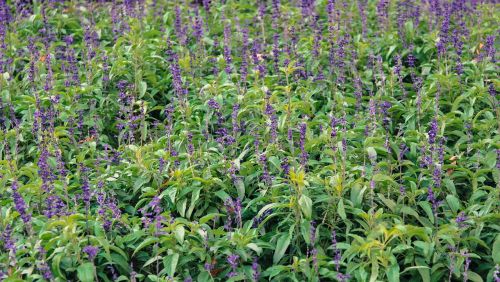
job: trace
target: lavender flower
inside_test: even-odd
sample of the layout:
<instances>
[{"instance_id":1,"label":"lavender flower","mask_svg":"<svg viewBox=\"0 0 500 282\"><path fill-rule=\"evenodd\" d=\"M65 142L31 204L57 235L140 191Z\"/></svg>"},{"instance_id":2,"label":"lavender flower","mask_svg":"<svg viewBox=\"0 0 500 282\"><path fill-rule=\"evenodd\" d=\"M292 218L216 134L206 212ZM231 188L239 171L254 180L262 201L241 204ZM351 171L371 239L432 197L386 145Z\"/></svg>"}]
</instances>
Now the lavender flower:
<instances>
[{"instance_id":1,"label":"lavender flower","mask_svg":"<svg viewBox=\"0 0 500 282\"><path fill-rule=\"evenodd\" d=\"M431 122L430 128L428 132L429 140L429 144L433 144L435 143L438 130L438 122L436 118L434 118Z\"/></svg>"},{"instance_id":2,"label":"lavender flower","mask_svg":"<svg viewBox=\"0 0 500 282\"><path fill-rule=\"evenodd\" d=\"M261 178L266 185L270 186L272 183L272 178L269 172L267 162L267 157L265 153L261 153L259 157L259 161L262 167L262 174Z\"/></svg>"},{"instance_id":3,"label":"lavender flower","mask_svg":"<svg viewBox=\"0 0 500 282\"><path fill-rule=\"evenodd\" d=\"M471 261L470 256L470 254L465 251L462 251L461 254L464 258L465 257L464 269L463 276L463 281L466 282L468 281L468 272Z\"/></svg>"},{"instance_id":4,"label":"lavender flower","mask_svg":"<svg viewBox=\"0 0 500 282\"><path fill-rule=\"evenodd\" d=\"M258 258L254 258L252 264L252 278L254 282L257 282L259 280L260 274L259 269L259 265L257 259Z\"/></svg>"},{"instance_id":5,"label":"lavender flower","mask_svg":"<svg viewBox=\"0 0 500 282\"><path fill-rule=\"evenodd\" d=\"M235 254L232 254L228 256L227 260L230 265L232 270L231 272L226 275L229 277L234 277L238 275L238 272L236 271L238 266L239 255Z\"/></svg>"},{"instance_id":6,"label":"lavender flower","mask_svg":"<svg viewBox=\"0 0 500 282\"><path fill-rule=\"evenodd\" d=\"M233 134L235 137L238 131L239 131L239 127L237 117L238 119L238 114L240 107L240 105L236 103L233 106L231 116L232 122Z\"/></svg>"},{"instance_id":7,"label":"lavender flower","mask_svg":"<svg viewBox=\"0 0 500 282\"><path fill-rule=\"evenodd\" d=\"M91 245L88 245L83 248L83 252L87 254L90 261L93 261L94 259L97 255L99 251L99 248Z\"/></svg>"},{"instance_id":8,"label":"lavender flower","mask_svg":"<svg viewBox=\"0 0 500 282\"><path fill-rule=\"evenodd\" d=\"M500 282L500 265L497 264L495 267L495 271L493 272L493 276L494 282Z\"/></svg>"},{"instance_id":9,"label":"lavender flower","mask_svg":"<svg viewBox=\"0 0 500 282\"><path fill-rule=\"evenodd\" d=\"M193 25L193 33L198 43L199 42L200 42L202 38L204 33L203 26L203 18L198 14L198 10L196 8L195 12L196 14L195 19Z\"/></svg>"},{"instance_id":10,"label":"lavender flower","mask_svg":"<svg viewBox=\"0 0 500 282\"><path fill-rule=\"evenodd\" d=\"M9 224L7 224L4 229L2 233L0 234L0 238L3 245L3 249L8 252L9 252L9 259L10 259L14 262L16 257L16 253L17 249L16 248L14 239L12 236L12 226Z\"/></svg>"},{"instance_id":11,"label":"lavender flower","mask_svg":"<svg viewBox=\"0 0 500 282\"><path fill-rule=\"evenodd\" d=\"M240 69L241 79L243 83L246 81L248 72L248 54L249 38L249 32L248 28L244 28L242 31L242 41L241 58L241 62Z\"/></svg>"},{"instance_id":12,"label":"lavender flower","mask_svg":"<svg viewBox=\"0 0 500 282\"><path fill-rule=\"evenodd\" d=\"M231 40L231 26L227 24L224 27L224 53L223 51L225 61L226 63L225 71L228 75L231 74L232 70L231 63L232 65L231 48L230 50Z\"/></svg>"},{"instance_id":13,"label":"lavender flower","mask_svg":"<svg viewBox=\"0 0 500 282\"><path fill-rule=\"evenodd\" d=\"M167 53L169 63L170 71L172 77L174 89L178 99L182 105L184 102L184 97L186 93L186 91L184 88L182 79L181 75L181 71L179 63L179 58L177 54L171 49L171 44L169 40L168 44Z\"/></svg>"},{"instance_id":14,"label":"lavender flower","mask_svg":"<svg viewBox=\"0 0 500 282\"><path fill-rule=\"evenodd\" d=\"M187 149L189 154L192 155L193 155L194 151L193 139L193 135L192 132L188 132L187 135L187 143L188 141Z\"/></svg>"},{"instance_id":15,"label":"lavender flower","mask_svg":"<svg viewBox=\"0 0 500 282\"><path fill-rule=\"evenodd\" d=\"M464 223L468 220L468 218L465 214L464 212L460 212L460 213L457 217L455 221L461 229L462 228L463 228L467 226L468 225Z\"/></svg>"},{"instance_id":16,"label":"lavender flower","mask_svg":"<svg viewBox=\"0 0 500 282\"><path fill-rule=\"evenodd\" d=\"M11 188L13 192L12 199L13 197L14 204L16 209L20 215L22 220L23 220L24 224L29 224L31 220L31 215L27 210L27 206L23 198L20 194L18 190L18 184L16 180L14 180L11 186Z\"/></svg>"},{"instance_id":17,"label":"lavender flower","mask_svg":"<svg viewBox=\"0 0 500 282\"><path fill-rule=\"evenodd\" d=\"M212 263L208 262L207 261L204 265L204 269L208 272L210 272L214 269L214 265Z\"/></svg>"},{"instance_id":18,"label":"lavender flower","mask_svg":"<svg viewBox=\"0 0 500 282\"><path fill-rule=\"evenodd\" d=\"M48 264L43 257L44 257L46 253L45 249L42 248L44 247L40 247L40 256L42 256L42 260L40 264L38 266L38 270L42 273L42 277L46 280L47 280L51 281L53 277L50 266Z\"/></svg>"},{"instance_id":19,"label":"lavender flower","mask_svg":"<svg viewBox=\"0 0 500 282\"><path fill-rule=\"evenodd\" d=\"M311 246L314 246L316 239L316 228L315 224L316 225L315 221L311 221L310 226L310 232L309 237Z\"/></svg>"},{"instance_id":20,"label":"lavender flower","mask_svg":"<svg viewBox=\"0 0 500 282\"><path fill-rule=\"evenodd\" d=\"M219 110L220 109L220 105L213 99L210 99L208 102L208 106L213 109L215 110Z\"/></svg>"},{"instance_id":21,"label":"lavender flower","mask_svg":"<svg viewBox=\"0 0 500 282\"><path fill-rule=\"evenodd\" d=\"M289 161L287 157L286 157L282 160L281 164L281 168L283 171L284 176L287 177L290 173L290 166Z\"/></svg>"}]
</instances>

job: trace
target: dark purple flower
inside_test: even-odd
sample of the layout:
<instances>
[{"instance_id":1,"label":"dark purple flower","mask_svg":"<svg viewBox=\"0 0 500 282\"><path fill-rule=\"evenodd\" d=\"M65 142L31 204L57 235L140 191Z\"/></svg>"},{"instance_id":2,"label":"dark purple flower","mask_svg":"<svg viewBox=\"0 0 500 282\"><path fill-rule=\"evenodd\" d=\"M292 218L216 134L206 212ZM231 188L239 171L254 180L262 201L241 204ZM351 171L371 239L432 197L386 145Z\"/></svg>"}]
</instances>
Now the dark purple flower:
<instances>
[{"instance_id":1,"label":"dark purple flower","mask_svg":"<svg viewBox=\"0 0 500 282\"><path fill-rule=\"evenodd\" d=\"M42 273L42 277L46 280L47 280L51 281L53 277L50 266L48 265L46 261L42 261L38 267L38 270Z\"/></svg>"},{"instance_id":2,"label":"dark purple flower","mask_svg":"<svg viewBox=\"0 0 500 282\"><path fill-rule=\"evenodd\" d=\"M466 282L468 281L468 272L471 261L470 254L465 251L462 251L461 254L464 258L465 257L464 269L463 276L463 281Z\"/></svg>"},{"instance_id":3,"label":"dark purple flower","mask_svg":"<svg viewBox=\"0 0 500 282\"><path fill-rule=\"evenodd\" d=\"M287 177L289 176L290 170L290 166L289 161L287 157L286 157L282 160L281 165L281 167L283 171L284 176Z\"/></svg>"},{"instance_id":4,"label":"dark purple flower","mask_svg":"<svg viewBox=\"0 0 500 282\"><path fill-rule=\"evenodd\" d=\"M428 132L429 140L429 144L433 144L435 143L438 130L438 122L436 118L434 118L431 122L429 131Z\"/></svg>"},{"instance_id":5,"label":"dark purple flower","mask_svg":"<svg viewBox=\"0 0 500 282\"><path fill-rule=\"evenodd\" d=\"M180 44L183 45L185 45L187 40L186 31L186 27L185 29L182 25L182 18L181 9L176 4L174 11L175 11L175 15L174 26L175 32Z\"/></svg>"},{"instance_id":6,"label":"dark purple flower","mask_svg":"<svg viewBox=\"0 0 500 282\"><path fill-rule=\"evenodd\" d=\"M435 194L431 185L429 185L428 188L427 198L428 200L431 204L435 219L437 219L437 216L438 208L441 204L441 201L438 201L436 198Z\"/></svg>"},{"instance_id":7,"label":"dark purple flower","mask_svg":"<svg viewBox=\"0 0 500 282\"><path fill-rule=\"evenodd\" d=\"M337 278L340 282L344 282L348 281L351 277L351 275L349 274L338 273L336 277L337 277Z\"/></svg>"},{"instance_id":8,"label":"dark purple flower","mask_svg":"<svg viewBox=\"0 0 500 282\"><path fill-rule=\"evenodd\" d=\"M229 24L225 24L224 29L224 42L223 53L226 65L225 70L225 71L228 75L231 74L232 70L232 66L231 47L230 49L231 43L231 27Z\"/></svg>"},{"instance_id":9,"label":"dark purple flower","mask_svg":"<svg viewBox=\"0 0 500 282\"><path fill-rule=\"evenodd\" d=\"M258 258L254 258L252 264L252 278L254 282L257 282L259 280L260 274L259 269L259 265L257 259Z\"/></svg>"},{"instance_id":10,"label":"dark purple flower","mask_svg":"<svg viewBox=\"0 0 500 282\"><path fill-rule=\"evenodd\" d=\"M214 269L214 265L212 263L208 262L207 261L204 265L204 269L208 272L212 271Z\"/></svg>"},{"instance_id":11,"label":"dark purple flower","mask_svg":"<svg viewBox=\"0 0 500 282\"><path fill-rule=\"evenodd\" d=\"M227 260L229 264L230 265L232 270L231 272L226 275L229 277L234 277L238 275L237 268L238 267L239 255L236 254L232 254L228 256Z\"/></svg>"},{"instance_id":12,"label":"dark purple flower","mask_svg":"<svg viewBox=\"0 0 500 282\"><path fill-rule=\"evenodd\" d=\"M167 43L167 53L171 76L172 74L172 81L175 92L178 99L181 104L185 103L184 102L184 97L185 97L187 93L187 89L184 88L184 84L182 80L181 71L179 63L179 58L177 54L172 50L171 42L169 40Z\"/></svg>"},{"instance_id":13,"label":"dark purple flower","mask_svg":"<svg viewBox=\"0 0 500 282\"><path fill-rule=\"evenodd\" d=\"M1 234L0 235L0 242L2 242L4 250L11 253L11 254L15 258L16 249L15 242L12 236L12 226L8 223L5 227L5 228Z\"/></svg>"},{"instance_id":14,"label":"dark purple flower","mask_svg":"<svg viewBox=\"0 0 500 282\"><path fill-rule=\"evenodd\" d=\"M269 172L267 162L267 157L265 153L261 153L259 157L259 163L261 164L262 168L262 174L261 178L265 184L269 186L270 185L272 184L272 178Z\"/></svg>"},{"instance_id":15,"label":"dark purple flower","mask_svg":"<svg viewBox=\"0 0 500 282\"><path fill-rule=\"evenodd\" d=\"M99 251L99 248L91 245L88 245L83 248L83 252L87 254L90 261L93 261L94 259L97 255Z\"/></svg>"},{"instance_id":16,"label":"dark purple flower","mask_svg":"<svg viewBox=\"0 0 500 282\"><path fill-rule=\"evenodd\" d=\"M232 122L233 134L235 137L238 131L239 131L238 118L238 114L240 107L241 106L237 103L236 102L233 106L231 116Z\"/></svg>"},{"instance_id":17,"label":"dark purple flower","mask_svg":"<svg viewBox=\"0 0 500 282\"><path fill-rule=\"evenodd\" d=\"M408 146L404 143L401 143L400 148L400 152L398 156L400 162L401 161L402 161L404 157L404 156L409 150Z\"/></svg>"},{"instance_id":18,"label":"dark purple flower","mask_svg":"<svg viewBox=\"0 0 500 282\"><path fill-rule=\"evenodd\" d=\"M208 102L208 106L213 109L215 110L219 110L220 109L220 105L213 99L210 99Z\"/></svg>"},{"instance_id":19,"label":"dark purple flower","mask_svg":"<svg viewBox=\"0 0 500 282\"><path fill-rule=\"evenodd\" d=\"M11 188L13 192L13 195L12 195L15 207L15 208L18 212L20 214L21 218L25 224L29 224L31 220L31 214L27 211L27 207L26 203L23 198L20 194L18 190L18 184L16 180L14 180L12 184Z\"/></svg>"},{"instance_id":20,"label":"dark purple flower","mask_svg":"<svg viewBox=\"0 0 500 282\"><path fill-rule=\"evenodd\" d=\"M494 270L493 276L494 282L500 282L500 265L497 264L495 267L495 272Z\"/></svg>"},{"instance_id":21,"label":"dark purple flower","mask_svg":"<svg viewBox=\"0 0 500 282\"><path fill-rule=\"evenodd\" d=\"M198 43L202 39L204 31L203 30L203 18L198 14L198 10L197 9L195 10L196 16L193 25L193 33Z\"/></svg>"},{"instance_id":22,"label":"dark purple flower","mask_svg":"<svg viewBox=\"0 0 500 282\"><path fill-rule=\"evenodd\" d=\"M252 228L257 228L259 224L269 216L272 214L273 210L274 209L267 209L261 216L257 216L253 218Z\"/></svg>"},{"instance_id":23,"label":"dark purple flower","mask_svg":"<svg viewBox=\"0 0 500 282\"><path fill-rule=\"evenodd\" d=\"M464 212L460 212L455 221L461 229L462 228L463 228L467 226L467 224L465 223L468 219L468 218Z\"/></svg>"},{"instance_id":24,"label":"dark purple flower","mask_svg":"<svg viewBox=\"0 0 500 282\"><path fill-rule=\"evenodd\" d=\"M249 37L249 32L248 28L244 28L242 31L242 41L241 58L241 62L240 69L241 79L243 83L245 82L247 77L248 71L248 57Z\"/></svg>"},{"instance_id":25,"label":"dark purple flower","mask_svg":"<svg viewBox=\"0 0 500 282\"><path fill-rule=\"evenodd\" d=\"M316 225L315 221L311 221L310 226L310 235L309 233L310 245L313 246L314 246L316 239Z\"/></svg>"}]
</instances>

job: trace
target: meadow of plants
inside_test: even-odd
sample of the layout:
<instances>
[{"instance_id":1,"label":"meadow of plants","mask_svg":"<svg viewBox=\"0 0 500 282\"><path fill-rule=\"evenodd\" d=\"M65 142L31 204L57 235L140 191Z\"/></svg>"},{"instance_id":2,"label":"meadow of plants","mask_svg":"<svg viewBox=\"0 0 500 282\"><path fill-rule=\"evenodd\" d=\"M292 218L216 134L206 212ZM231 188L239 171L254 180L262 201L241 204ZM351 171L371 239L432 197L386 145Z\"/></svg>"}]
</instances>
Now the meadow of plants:
<instances>
[{"instance_id":1,"label":"meadow of plants","mask_svg":"<svg viewBox=\"0 0 500 282\"><path fill-rule=\"evenodd\" d=\"M55 1L0 0L0 281L426 281L500 281L500 87L498 58L500 6L496 0L251 0L191 0Z\"/></svg>"}]
</instances>

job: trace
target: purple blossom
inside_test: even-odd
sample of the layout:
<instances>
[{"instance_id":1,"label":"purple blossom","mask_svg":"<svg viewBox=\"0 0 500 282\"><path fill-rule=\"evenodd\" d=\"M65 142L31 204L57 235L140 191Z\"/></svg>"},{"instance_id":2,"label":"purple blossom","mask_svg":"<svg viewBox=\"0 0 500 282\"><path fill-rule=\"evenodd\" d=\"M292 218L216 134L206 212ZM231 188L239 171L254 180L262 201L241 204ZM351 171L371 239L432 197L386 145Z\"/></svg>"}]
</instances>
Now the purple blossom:
<instances>
[{"instance_id":1,"label":"purple blossom","mask_svg":"<svg viewBox=\"0 0 500 282\"><path fill-rule=\"evenodd\" d=\"M233 106L231 116L232 122L233 134L235 137L238 131L239 131L238 118L239 108L240 110L240 105L237 103L236 102Z\"/></svg>"},{"instance_id":2,"label":"purple blossom","mask_svg":"<svg viewBox=\"0 0 500 282\"><path fill-rule=\"evenodd\" d=\"M202 38L204 33L203 26L203 18L198 14L198 10L196 8L195 12L196 14L195 19L193 25L193 34L197 41L199 43Z\"/></svg>"},{"instance_id":3,"label":"purple blossom","mask_svg":"<svg viewBox=\"0 0 500 282\"><path fill-rule=\"evenodd\" d=\"M287 177L290 173L290 166L289 161L287 157L286 157L282 160L281 164L281 168L283 171L284 176Z\"/></svg>"},{"instance_id":4,"label":"purple blossom","mask_svg":"<svg viewBox=\"0 0 500 282\"><path fill-rule=\"evenodd\" d=\"M239 255L236 254L232 254L228 256L227 260L229 264L230 265L232 270L231 272L226 275L229 277L234 277L238 275L237 268L238 267Z\"/></svg>"},{"instance_id":5,"label":"purple blossom","mask_svg":"<svg viewBox=\"0 0 500 282\"><path fill-rule=\"evenodd\" d=\"M264 183L269 186L272 184L272 178L269 172L267 162L267 157L265 153L261 153L259 157L259 163L261 164L262 168L262 174L261 178Z\"/></svg>"},{"instance_id":6,"label":"purple blossom","mask_svg":"<svg viewBox=\"0 0 500 282\"><path fill-rule=\"evenodd\" d=\"M47 280L51 281L53 277L50 266L48 265L46 261L42 261L38 267L38 270L42 273L42 277L46 280Z\"/></svg>"},{"instance_id":7,"label":"purple blossom","mask_svg":"<svg viewBox=\"0 0 500 282\"><path fill-rule=\"evenodd\" d=\"M434 118L431 122L429 131L428 132L429 140L429 144L433 144L435 143L438 130L438 122L436 118Z\"/></svg>"},{"instance_id":8,"label":"purple blossom","mask_svg":"<svg viewBox=\"0 0 500 282\"><path fill-rule=\"evenodd\" d=\"M184 89L184 84L182 80L181 73L181 71L179 63L179 58L178 56L172 49L170 41L168 41L167 44L168 48L167 49L167 53L169 64L170 72L172 76L172 80L174 89L176 94L179 101L183 104L184 97L186 93L186 89Z\"/></svg>"},{"instance_id":9,"label":"purple blossom","mask_svg":"<svg viewBox=\"0 0 500 282\"><path fill-rule=\"evenodd\" d=\"M274 209L267 209L261 216L257 216L253 218L252 228L257 228L259 224L263 221L269 216L272 214L273 210Z\"/></svg>"},{"instance_id":10,"label":"purple blossom","mask_svg":"<svg viewBox=\"0 0 500 282\"><path fill-rule=\"evenodd\" d=\"M29 224L31 220L31 213L28 212L26 203L21 195L18 190L18 184L16 179L12 183L11 188L13 192L13 193L12 197L14 202L15 208L18 212L20 214L22 221L23 219L24 224Z\"/></svg>"},{"instance_id":11,"label":"purple blossom","mask_svg":"<svg viewBox=\"0 0 500 282\"><path fill-rule=\"evenodd\" d=\"M493 272L493 276L494 282L500 282L500 265L497 264L495 267L495 271Z\"/></svg>"},{"instance_id":12,"label":"purple blossom","mask_svg":"<svg viewBox=\"0 0 500 282\"><path fill-rule=\"evenodd\" d=\"M193 135L192 132L188 132L187 135L187 149L189 154L192 155L193 155L194 151L193 139Z\"/></svg>"},{"instance_id":13,"label":"purple blossom","mask_svg":"<svg viewBox=\"0 0 500 282\"><path fill-rule=\"evenodd\" d=\"M222 107L213 99L210 99L208 102L208 106L212 109L214 110L218 110Z\"/></svg>"},{"instance_id":14,"label":"purple blossom","mask_svg":"<svg viewBox=\"0 0 500 282\"><path fill-rule=\"evenodd\" d=\"M208 262L207 261L204 265L204 269L208 272L212 271L214 269L214 265L212 263Z\"/></svg>"},{"instance_id":15,"label":"purple blossom","mask_svg":"<svg viewBox=\"0 0 500 282\"><path fill-rule=\"evenodd\" d=\"M241 210L241 201L238 197L234 200L231 198L229 198L225 200L224 204L227 214L227 218L226 222L224 226L227 231L231 231L233 226L233 219L235 220L238 227L240 228L242 227Z\"/></svg>"},{"instance_id":16,"label":"purple blossom","mask_svg":"<svg viewBox=\"0 0 500 282\"><path fill-rule=\"evenodd\" d=\"M467 224L465 223L468 219L468 218L464 212L460 212L455 221L461 229L462 228L463 228L467 226Z\"/></svg>"},{"instance_id":17,"label":"purple blossom","mask_svg":"<svg viewBox=\"0 0 500 282\"><path fill-rule=\"evenodd\" d=\"M231 50L230 48L231 44L231 27L229 24L225 24L224 29L224 45L223 50L224 58L226 63L225 72L229 75L232 71L232 66L231 68L232 63Z\"/></svg>"},{"instance_id":18,"label":"purple blossom","mask_svg":"<svg viewBox=\"0 0 500 282\"><path fill-rule=\"evenodd\" d=\"M259 280L260 274L259 269L259 265L257 259L258 258L254 258L252 264L252 278L254 282L257 282Z\"/></svg>"},{"instance_id":19,"label":"purple blossom","mask_svg":"<svg viewBox=\"0 0 500 282\"><path fill-rule=\"evenodd\" d=\"M401 143L400 148L400 152L398 156L400 162L401 161L402 161L404 157L404 156L409 150L408 146L404 143Z\"/></svg>"},{"instance_id":20,"label":"purple blossom","mask_svg":"<svg viewBox=\"0 0 500 282\"><path fill-rule=\"evenodd\" d=\"M468 272L471 261L470 256L470 254L465 251L462 251L461 254L464 258L465 257L464 269L463 276L463 281L466 282L468 281Z\"/></svg>"},{"instance_id":21,"label":"purple blossom","mask_svg":"<svg viewBox=\"0 0 500 282\"><path fill-rule=\"evenodd\" d=\"M316 239L316 225L315 221L311 221L310 225L310 229L309 238L311 246L314 246Z\"/></svg>"},{"instance_id":22,"label":"purple blossom","mask_svg":"<svg viewBox=\"0 0 500 282\"><path fill-rule=\"evenodd\" d=\"M83 252L87 254L90 261L93 261L94 259L97 255L99 251L99 248L91 245L88 245L83 248Z\"/></svg>"},{"instance_id":23,"label":"purple blossom","mask_svg":"<svg viewBox=\"0 0 500 282\"><path fill-rule=\"evenodd\" d=\"M183 45L185 45L187 43L186 28L183 27L182 22L182 16L180 7L176 5L174 11L175 9L175 15L174 26L175 32L180 44Z\"/></svg>"},{"instance_id":24,"label":"purple blossom","mask_svg":"<svg viewBox=\"0 0 500 282\"><path fill-rule=\"evenodd\" d=\"M0 235L0 242L2 242L4 250L10 253L10 258L11 256L14 260L15 259L16 249L14 238L12 236L12 226L8 223L5 227L5 228L1 234Z\"/></svg>"},{"instance_id":25,"label":"purple blossom","mask_svg":"<svg viewBox=\"0 0 500 282\"><path fill-rule=\"evenodd\" d=\"M242 82L245 82L247 77L248 71L248 57L249 37L249 32L248 28L244 28L242 31L242 41L241 58L240 73Z\"/></svg>"}]
</instances>

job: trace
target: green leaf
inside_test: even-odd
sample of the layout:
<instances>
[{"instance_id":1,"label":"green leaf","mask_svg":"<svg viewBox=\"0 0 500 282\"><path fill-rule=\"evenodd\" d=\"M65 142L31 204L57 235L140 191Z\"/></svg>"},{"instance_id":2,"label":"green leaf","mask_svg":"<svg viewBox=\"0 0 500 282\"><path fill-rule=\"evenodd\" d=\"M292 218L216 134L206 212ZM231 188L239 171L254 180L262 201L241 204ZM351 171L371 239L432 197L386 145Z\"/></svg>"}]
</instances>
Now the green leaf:
<instances>
[{"instance_id":1,"label":"green leaf","mask_svg":"<svg viewBox=\"0 0 500 282\"><path fill-rule=\"evenodd\" d=\"M467 270L468 279L474 282L483 282L483 278L482 280L481 276L474 272L469 270L468 272Z\"/></svg>"},{"instance_id":2,"label":"green leaf","mask_svg":"<svg viewBox=\"0 0 500 282\"><path fill-rule=\"evenodd\" d=\"M139 84L138 89L139 87L139 98L141 98L145 95L147 88L147 83L145 81L141 81Z\"/></svg>"},{"instance_id":3,"label":"green leaf","mask_svg":"<svg viewBox=\"0 0 500 282\"><path fill-rule=\"evenodd\" d=\"M89 262L88 262L81 265L77 268L77 275L78 279L82 282L90 282L94 281L94 267L93 263Z\"/></svg>"},{"instance_id":4,"label":"green leaf","mask_svg":"<svg viewBox=\"0 0 500 282\"><path fill-rule=\"evenodd\" d=\"M447 195L446 198L447 203L454 213L457 213L460 207L460 203L458 199L455 196L451 195Z\"/></svg>"},{"instance_id":5,"label":"green leaf","mask_svg":"<svg viewBox=\"0 0 500 282\"><path fill-rule=\"evenodd\" d=\"M303 194L299 200L299 204L303 213L305 217L305 218L310 219L312 215L312 201L308 196L304 195Z\"/></svg>"},{"instance_id":6,"label":"green leaf","mask_svg":"<svg viewBox=\"0 0 500 282\"><path fill-rule=\"evenodd\" d=\"M416 259L416 265L421 267L417 268L417 269L421 276L423 282L429 282L431 281L430 270L427 265L424 265L425 263L423 259ZM422 266L425 266L425 268L423 267Z\"/></svg>"},{"instance_id":7,"label":"green leaf","mask_svg":"<svg viewBox=\"0 0 500 282\"><path fill-rule=\"evenodd\" d=\"M243 180L241 178L237 177L234 183L237 189L238 195L238 196L240 199L244 199L245 195L245 186Z\"/></svg>"},{"instance_id":8,"label":"green leaf","mask_svg":"<svg viewBox=\"0 0 500 282\"><path fill-rule=\"evenodd\" d=\"M344 199L341 199L338 204L337 211L340 217L344 220L346 220L347 217L346 216L343 200Z\"/></svg>"},{"instance_id":9,"label":"green leaf","mask_svg":"<svg viewBox=\"0 0 500 282\"><path fill-rule=\"evenodd\" d=\"M181 245L184 242L185 230L184 226L180 225L176 226L174 233L177 240Z\"/></svg>"},{"instance_id":10,"label":"green leaf","mask_svg":"<svg viewBox=\"0 0 500 282\"><path fill-rule=\"evenodd\" d=\"M373 148L375 147L367 147L366 150L368 154L368 157L373 160L376 160L377 156L377 153L375 149Z\"/></svg>"},{"instance_id":11,"label":"green leaf","mask_svg":"<svg viewBox=\"0 0 500 282\"><path fill-rule=\"evenodd\" d=\"M389 282L399 282L400 280L400 268L398 264L392 264L386 271L387 279L388 277Z\"/></svg>"},{"instance_id":12,"label":"green leaf","mask_svg":"<svg viewBox=\"0 0 500 282\"><path fill-rule=\"evenodd\" d=\"M284 255L290 243L291 239L290 233L283 233L277 242L275 251L273 257L273 263L276 264L279 262Z\"/></svg>"},{"instance_id":13,"label":"green leaf","mask_svg":"<svg viewBox=\"0 0 500 282\"><path fill-rule=\"evenodd\" d=\"M216 213L212 213L210 214L206 214L208 215L204 216L199 220L200 224L204 224L216 217L218 216L222 216L223 214Z\"/></svg>"},{"instance_id":14,"label":"green leaf","mask_svg":"<svg viewBox=\"0 0 500 282\"><path fill-rule=\"evenodd\" d=\"M170 277L174 277L174 276L179 258L179 254L175 253L166 257L165 261L167 273Z\"/></svg>"},{"instance_id":15,"label":"green leaf","mask_svg":"<svg viewBox=\"0 0 500 282\"><path fill-rule=\"evenodd\" d=\"M496 264L500 264L500 235L499 233L496 237L494 244L493 242L492 252L492 256L493 260Z\"/></svg>"},{"instance_id":16,"label":"green leaf","mask_svg":"<svg viewBox=\"0 0 500 282\"><path fill-rule=\"evenodd\" d=\"M147 246L148 246L152 244L156 243L160 240L158 238L154 237L149 237L140 244L134 251L132 255L133 256L138 252Z\"/></svg>"},{"instance_id":17,"label":"green leaf","mask_svg":"<svg viewBox=\"0 0 500 282\"><path fill-rule=\"evenodd\" d=\"M372 260L372 264L370 280L368 281L373 282L375 282L377 280L379 272L379 265L377 261L375 255Z\"/></svg>"}]
</instances>

